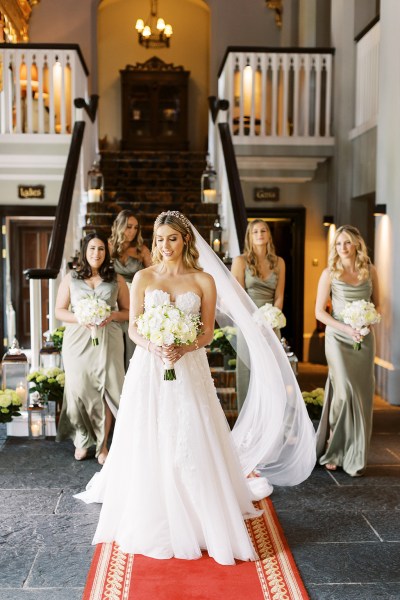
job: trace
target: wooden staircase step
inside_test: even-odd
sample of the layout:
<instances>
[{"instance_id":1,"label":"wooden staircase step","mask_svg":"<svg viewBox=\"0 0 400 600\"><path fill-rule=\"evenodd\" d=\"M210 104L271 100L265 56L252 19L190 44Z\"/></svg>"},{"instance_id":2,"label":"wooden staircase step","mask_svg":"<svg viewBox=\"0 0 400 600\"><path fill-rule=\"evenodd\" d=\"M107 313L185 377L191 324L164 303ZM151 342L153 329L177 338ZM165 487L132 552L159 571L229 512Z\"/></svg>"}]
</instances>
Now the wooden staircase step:
<instances>
[{"instance_id":1,"label":"wooden staircase step","mask_svg":"<svg viewBox=\"0 0 400 600\"><path fill-rule=\"evenodd\" d=\"M93 202L87 204L87 213L92 214L104 214L116 216L120 211L126 209L131 211L138 215L149 211L154 214L161 209L158 202L139 202L119 201L117 202ZM174 204L174 209L189 214L212 214L215 218L218 213L218 205L210 204L200 204L197 202L182 202Z\"/></svg>"}]
</instances>

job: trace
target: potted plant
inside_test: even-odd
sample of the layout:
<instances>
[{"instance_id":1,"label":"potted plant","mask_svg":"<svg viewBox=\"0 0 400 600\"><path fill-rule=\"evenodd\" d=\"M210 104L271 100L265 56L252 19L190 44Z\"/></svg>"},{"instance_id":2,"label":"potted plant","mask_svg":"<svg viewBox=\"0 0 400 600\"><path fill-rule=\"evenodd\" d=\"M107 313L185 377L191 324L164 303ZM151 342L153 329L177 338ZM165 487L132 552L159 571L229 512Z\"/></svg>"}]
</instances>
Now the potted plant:
<instances>
[{"instance_id":1,"label":"potted plant","mask_svg":"<svg viewBox=\"0 0 400 600\"><path fill-rule=\"evenodd\" d=\"M40 368L36 371L30 373L27 377L28 382L32 382L34 385L29 389L29 393L38 395L38 399L41 404L47 405L50 411L49 402L55 402L55 412L56 422L61 409L63 397L65 381L65 374L63 370L57 367L51 367L49 368Z\"/></svg>"},{"instance_id":2,"label":"potted plant","mask_svg":"<svg viewBox=\"0 0 400 600\"><path fill-rule=\"evenodd\" d=\"M314 421L319 421L321 417L322 410L324 399L324 388L317 388L309 392L303 391L302 394L310 419Z\"/></svg>"},{"instance_id":3,"label":"potted plant","mask_svg":"<svg viewBox=\"0 0 400 600\"><path fill-rule=\"evenodd\" d=\"M214 329L214 334L213 339L210 345L210 351L221 352L224 357L224 369L234 369L236 366L236 352L234 345L236 342L236 328L227 326L226 327Z\"/></svg>"},{"instance_id":4,"label":"potted plant","mask_svg":"<svg viewBox=\"0 0 400 600\"><path fill-rule=\"evenodd\" d=\"M15 390L6 389L4 390L0 390L0 424L7 423L12 421L13 417L21 416L20 409L22 405L21 399Z\"/></svg>"}]
</instances>

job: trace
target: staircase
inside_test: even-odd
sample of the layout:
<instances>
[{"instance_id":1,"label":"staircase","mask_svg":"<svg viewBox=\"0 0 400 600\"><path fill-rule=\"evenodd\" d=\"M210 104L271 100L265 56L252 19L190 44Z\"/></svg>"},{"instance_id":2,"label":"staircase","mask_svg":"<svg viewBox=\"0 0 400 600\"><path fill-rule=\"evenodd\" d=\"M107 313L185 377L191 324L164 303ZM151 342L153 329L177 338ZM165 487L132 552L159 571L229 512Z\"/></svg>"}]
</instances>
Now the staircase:
<instances>
[{"instance_id":1,"label":"staircase","mask_svg":"<svg viewBox=\"0 0 400 600\"><path fill-rule=\"evenodd\" d=\"M202 173L205 167L205 154L189 152L122 151L120 152L102 152L101 157L101 168L104 178L104 201L87 203L85 233L95 230L104 232L107 237L111 234L111 226L117 214L124 209L131 210L140 221L143 235L146 245L151 246L154 221L159 213L165 210L178 210L187 216L203 237L208 241L210 232L218 212L218 204L202 204L200 184ZM207 352L212 375L222 407L231 428L237 417L236 392L235 384L236 374L234 370L225 370L223 364L223 355L215 352Z\"/></svg>"},{"instance_id":2,"label":"staircase","mask_svg":"<svg viewBox=\"0 0 400 600\"><path fill-rule=\"evenodd\" d=\"M104 200L100 202L90 202L87 206L85 233L95 229L102 231L108 236L111 231L111 226L118 212L124 209L129 209L139 218L145 243L151 248L153 222L158 214L165 210L178 210L187 216L205 239L209 241L209 234L218 213L218 206L214 204L201 204L200 187L201 175L205 167L205 157L203 153L179 151L164 152L154 151L122 151L120 152L102 152L101 157L101 168L104 178Z\"/></svg>"}]
</instances>

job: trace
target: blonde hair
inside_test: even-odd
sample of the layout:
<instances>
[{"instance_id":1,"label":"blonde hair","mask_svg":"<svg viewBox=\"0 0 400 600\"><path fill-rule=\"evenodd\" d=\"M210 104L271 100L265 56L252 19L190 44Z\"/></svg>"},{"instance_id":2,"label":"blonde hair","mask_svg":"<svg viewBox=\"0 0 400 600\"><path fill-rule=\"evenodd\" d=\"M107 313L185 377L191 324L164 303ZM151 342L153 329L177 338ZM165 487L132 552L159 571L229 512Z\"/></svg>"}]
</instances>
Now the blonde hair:
<instances>
[{"instance_id":1,"label":"blonde hair","mask_svg":"<svg viewBox=\"0 0 400 600\"><path fill-rule=\"evenodd\" d=\"M355 267L358 272L357 277L359 281L366 279L369 275L369 267L371 263L365 243L359 231L356 227L349 225L343 225L336 230L329 252L328 263L328 267L331 279L340 279L344 271L344 267L336 249L337 239L341 234L345 234L356 248Z\"/></svg>"},{"instance_id":2,"label":"blonde hair","mask_svg":"<svg viewBox=\"0 0 400 600\"><path fill-rule=\"evenodd\" d=\"M184 246L182 256L183 263L186 268L201 271L203 270L198 263L199 255L195 242L193 231L189 220L181 213L177 211L167 211L160 214L155 221L154 226L152 248L152 257L153 265L162 262L162 256L157 247L156 237L158 228L162 225L167 225L182 235Z\"/></svg>"},{"instance_id":3,"label":"blonde hair","mask_svg":"<svg viewBox=\"0 0 400 600\"><path fill-rule=\"evenodd\" d=\"M135 218L138 223L138 229L135 237L130 244L130 247L135 247L138 254L140 254L143 246L143 241L140 224L138 218L129 210L122 210L117 216L113 223L110 238L108 239L110 250L111 258L117 258L121 256L125 248L125 231L128 225L129 218Z\"/></svg>"},{"instance_id":4,"label":"blonde hair","mask_svg":"<svg viewBox=\"0 0 400 600\"><path fill-rule=\"evenodd\" d=\"M278 270L278 257L276 254L275 248L273 243L270 229L267 223L262 219L256 219L249 223L246 230L243 255L247 266L253 276L261 277L260 265L259 265L257 256L254 251L254 247L252 237L253 228L257 223L261 223L266 227L269 237L269 241L267 242L266 257L271 270L277 272Z\"/></svg>"}]
</instances>

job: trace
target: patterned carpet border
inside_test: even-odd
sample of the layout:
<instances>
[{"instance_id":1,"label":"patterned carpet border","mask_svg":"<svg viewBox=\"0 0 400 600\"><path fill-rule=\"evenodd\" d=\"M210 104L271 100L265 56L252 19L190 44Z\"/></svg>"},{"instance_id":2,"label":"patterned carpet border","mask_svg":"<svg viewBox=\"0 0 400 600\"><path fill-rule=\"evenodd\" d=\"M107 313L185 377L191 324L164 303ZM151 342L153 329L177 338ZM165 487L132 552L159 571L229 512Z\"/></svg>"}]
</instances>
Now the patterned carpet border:
<instances>
[{"instance_id":1,"label":"patterned carpet border","mask_svg":"<svg viewBox=\"0 0 400 600\"><path fill-rule=\"evenodd\" d=\"M265 511L260 517L246 521L248 531L260 560L253 563L245 563L249 569L255 569L260 583L260 598L267 600L307 600L309 597L305 588L270 499L267 498L254 504ZM88 576L82 600L130 600L135 598L133 571L134 555L123 554L114 542L97 545ZM236 567L227 566L223 569L231 569ZM210 565L217 564L210 559ZM182 561L186 563L193 561Z\"/></svg>"}]
</instances>

